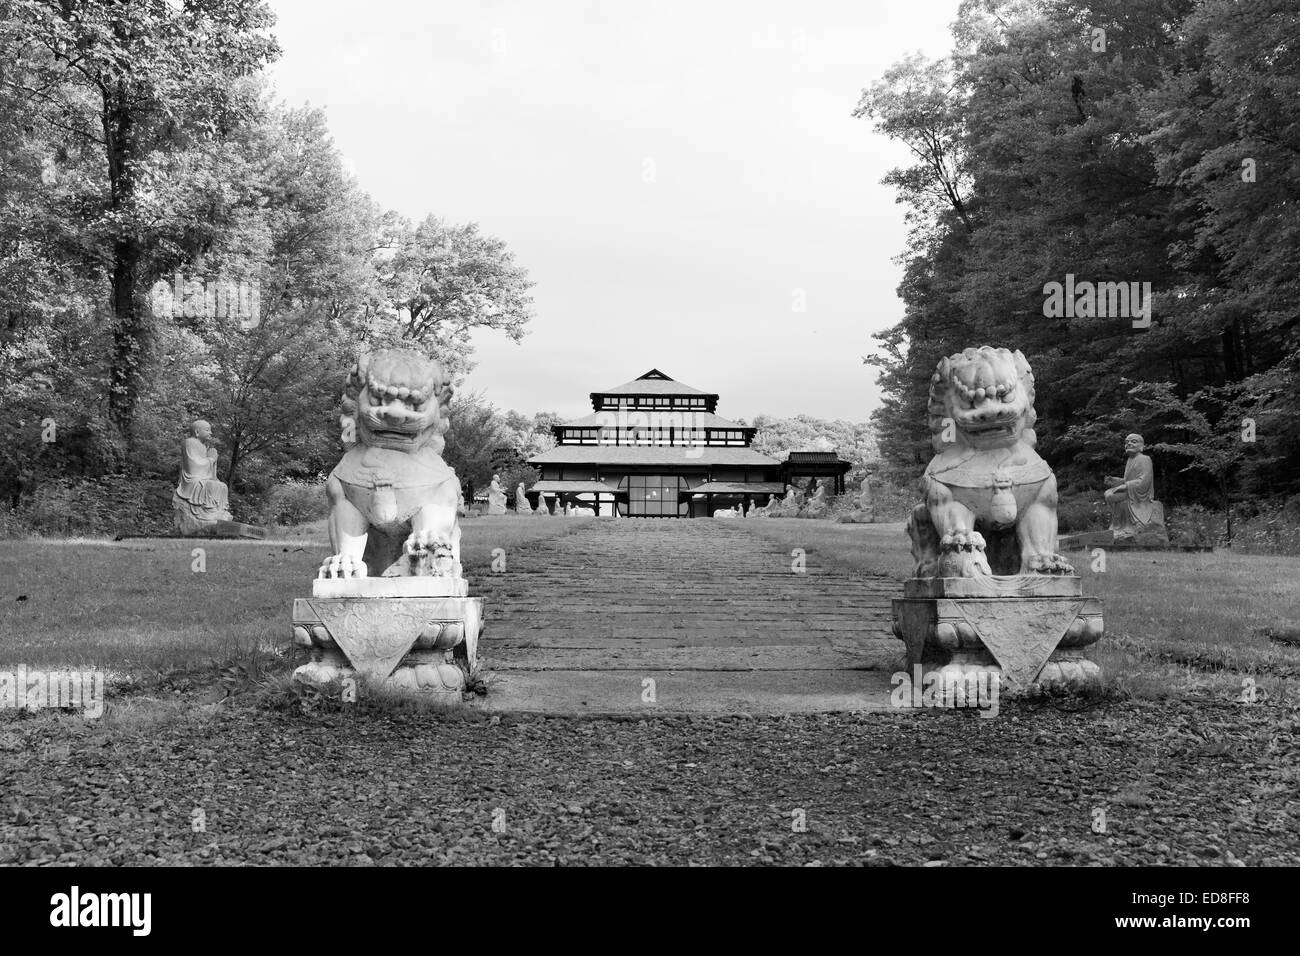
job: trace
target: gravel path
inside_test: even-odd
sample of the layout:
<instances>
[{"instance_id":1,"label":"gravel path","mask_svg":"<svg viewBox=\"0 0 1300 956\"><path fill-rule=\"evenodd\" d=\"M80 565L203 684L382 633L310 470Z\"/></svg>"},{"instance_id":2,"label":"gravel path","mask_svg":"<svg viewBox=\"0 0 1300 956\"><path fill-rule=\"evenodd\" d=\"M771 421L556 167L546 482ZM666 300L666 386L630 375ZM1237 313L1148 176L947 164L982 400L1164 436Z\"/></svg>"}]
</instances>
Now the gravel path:
<instances>
[{"instance_id":1,"label":"gravel path","mask_svg":"<svg viewBox=\"0 0 1300 956\"><path fill-rule=\"evenodd\" d=\"M239 701L201 708L182 702L130 708L136 716L96 722L41 714L0 719L0 862L103 864L207 863L398 864L1031 864L1300 864L1294 709L1209 703L1110 703L1076 713L1008 704L994 720L966 713L824 714L768 718L669 717L623 720L378 712L369 708L308 715ZM1094 832L1098 808L1105 812L1105 833Z\"/></svg>"}]
</instances>

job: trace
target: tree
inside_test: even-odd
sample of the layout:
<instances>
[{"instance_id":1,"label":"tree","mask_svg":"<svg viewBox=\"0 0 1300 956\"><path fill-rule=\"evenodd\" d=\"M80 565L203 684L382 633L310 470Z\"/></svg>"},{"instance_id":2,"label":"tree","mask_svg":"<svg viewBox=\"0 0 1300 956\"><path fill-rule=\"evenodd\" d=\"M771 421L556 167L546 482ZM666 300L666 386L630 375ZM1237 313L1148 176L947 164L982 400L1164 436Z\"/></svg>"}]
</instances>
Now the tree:
<instances>
[{"instance_id":1,"label":"tree","mask_svg":"<svg viewBox=\"0 0 1300 956\"><path fill-rule=\"evenodd\" d=\"M1194 470L1203 472L1213 480L1225 518L1227 539L1230 543L1233 535L1232 510L1232 494L1234 477L1256 447L1255 420L1252 415L1254 399L1238 385L1202 389L1185 400L1177 396L1171 383L1147 383L1138 384L1130 393L1151 415L1170 418L1168 430L1184 433L1185 440L1157 442L1153 447L1157 450L1170 452L1190 459L1183 471Z\"/></svg>"},{"instance_id":2,"label":"tree","mask_svg":"<svg viewBox=\"0 0 1300 956\"><path fill-rule=\"evenodd\" d=\"M449 408L450 426L445 436L444 460L455 470L460 481L478 489L488 486L493 472L493 455L496 449L509 444L510 435L503 416L480 392L454 396Z\"/></svg>"},{"instance_id":3,"label":"tree","mask_svg":"<svg viewBox=\"0 0 1300 956\"><path fill-rule=\"evenodd\" d=\"M928 458L925 407L929 376L939 358L973 344L1023 349L1038 379L1039 446L1064 484L1093 484L1091 467L1107 437L1087 424L1109 422L1127 409L1132 383L1169 382L1180 401L1237 383L1247 405L1295 392L1300 262L1300 114L1295 93L1300 90L1300 10L1282 0L1009 0L965 0L954 26L954 51L946 62L907 58L865 93L858 113L910 147L919 162L886 178L909 208L900 322L875 337L883 403L873 417L885 456L897 467L917 472ZM1069 277L1092 283L1134 283L1149 288L1150 328L1134 329L1133 314L1050 316L1044 308L1045 286ZM1300 487L1300 417L1274 409L1268 439L1271 454L1253 456L1242 477L1281 495ZM1176 480L1179 492L1207 493L1194 469ZM1146 438L1181 440L1169 420Z\"/></svg>"},{"instance_id":4,"label":"tree","mask_svg":"<svg viewBox=\"0 0 1300 956\"><path fill-rule=\"evenodd\" d=\"M890 170L881 182L899 190L899 200L912 206L909 216L927 216L949 208L967 229L972 227L966 206L969 181L962 144L964 109L950 61L929 60L917 53L892 66L880 80L862 94L853 117L873 119L877 130L904 143L919 161L911 168Z\"/></svg>"},{"instance_id":5,"label":"tree","mask_svg":"<svg viewBox=\"0 0 1300 956\"><path fill-rule=\"evenodd\" d=\"M159 352L165 359L151 384L147 400L157 419L170 424L164 442L172 444L177 415L211 418L222 441L226 480L233 486L244 465L256 462L259 480L290 472L309 475L327 467L340 450L336 411L347 367L365 343L367 313L380 298L376 264L389 220L346 171L319 109L287 109L266 103L257 123L232 138L221 176L218 216L232 226L186 264L192 274L254 276L261 293L258 323L249 330L233 319L208 316L182 319L160 336ZM158 451L169 464L175 449L166 446Z\"/></svg>"},{"instance_id":6,"label":"tree","mask_svg":"<svg viewBox=\"0 0 1300 956\"><path fill-rule=\"evenodd\" d=\"M804 415L787 418L759 415L753 423L757 430L752 445L755 450L772 457L784 459L791 451L823 450L836 452L840 457L852 462L856 469L879 457L872 428L868 423L855 423L842 420L826 420Z\"/></svg>"},{"instance_id":7,"label":"tree","mask_svg":"<svg viewBox=\"0 0 1300 956\"><path fill-rule=\"evenodd\" d=\"M434 354L456 374L472 369L470 333L476 329L498 329L519 343L532 316L531 282L501 240L481 234L474 223L452 226L431 215L413 228L403 220L394 226L391 240L395 248L382 283L388 297L382 315L376 317L373 335L403 346L418 346Z\"/></svg>"},{"instance_id":8,"label":"tree","mask_svg":"<svg viewBox=\"0 0 1300 956\"><path fill-rule=\"evenodd\" d=\"M520 458L526 460L555 446L555 439L551 427L563 423L564 419L555 412L538 412L531 418L521 413L511 410L505 414L505 425L510 437L510 444Z\"/></svg>"},{"instance_id":9,"label":"tree","mask_svg":"<svg viewBox=\"0 0 1300 956\"><path fill-rule=\"evenodd\" d=\"M225 137L256 110L255 91L240 80L253 74L278 56L276 42L264 33L274 20L262 0L187 0L181 5L162 0L60 0L6 0L0 22L0 47L13 65L1 82L30 98L42 129L68 149L97 154L102 166L80 165L81 180L74 203L80 214L73 222L89 265L106 281L112 320L108 391L109 416L125 434L129 431L144 382L150 320L142 301L142 284L167 224L155 221L147 199L147 185L173 154Z\"/></svg>"}]
</instances>

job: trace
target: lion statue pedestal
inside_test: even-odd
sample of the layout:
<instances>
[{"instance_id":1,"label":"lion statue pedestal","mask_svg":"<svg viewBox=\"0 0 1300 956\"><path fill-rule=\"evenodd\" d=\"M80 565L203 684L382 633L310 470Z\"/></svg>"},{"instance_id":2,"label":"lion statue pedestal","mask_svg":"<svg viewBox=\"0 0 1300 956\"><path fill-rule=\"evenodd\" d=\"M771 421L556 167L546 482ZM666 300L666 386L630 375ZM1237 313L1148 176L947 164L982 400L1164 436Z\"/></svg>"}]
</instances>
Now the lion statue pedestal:
<instances>
[{"instance_id":1,"label":"lion statue pedestal","mask_svg":"<svg viewBox=\"0 0 1300 956\"><path fill-rule=\"evenodd\" d=\"M905 583L903 599L893 600L893 632L906 646L909 671L919 665L937 670L944 685L968 682L993 671L1004 694L1055 688L1079 689L1100 679L1100 670L1082 651L1103 636L1101 600L1085 597L1072 567L1057 551L1056 481L1049 466L1035 451L1034 380L1023 354L988 347L966 350L942 360L931 380L929 411L934 456L921 480L924 502L915 508L907 526L914 561L913 578Z\"/></svg>"},{"instance_id":2,"label":"lion statue pedestal","mask_svg":"<svg viewBox=\"0 0 1300 956\"><path fill-rule=\"evenodd\" d=\"M469 597L461 566L457 511L461 491L455 473L441 458L451 384L440 364L414 351L388 350L361 357L350 374L344 396L343 438L347 451L325 486L330 504L328 524L333 554L322 564L310 598L295 599L292 622L294 643L311 650L311 661L294 671L294 681L318 687L361 677L370 685L420 692L458 703L467 687L477 685L477 645L482 625L482 598Z\"/></svg>"}]
</instances>

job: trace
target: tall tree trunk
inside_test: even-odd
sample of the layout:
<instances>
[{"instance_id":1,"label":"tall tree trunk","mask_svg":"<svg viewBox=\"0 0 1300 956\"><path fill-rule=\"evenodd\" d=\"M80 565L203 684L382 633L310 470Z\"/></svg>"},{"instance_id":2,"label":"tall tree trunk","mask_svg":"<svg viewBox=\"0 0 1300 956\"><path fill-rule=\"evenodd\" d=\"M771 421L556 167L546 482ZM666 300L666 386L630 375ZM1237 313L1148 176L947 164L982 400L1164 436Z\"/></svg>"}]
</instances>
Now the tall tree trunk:
<instances>
[{"instance_id":1,"label":"tall tree trunk","mask_svg":"<svg viewBox=\"0 0 1300 956\"><path fill-rule=\"evenodd\" d=\"M1231 545L1233 534L1233 527L1230 496L1228 482L1225 475L1220 482L1220 488L1222 499L1226 523L1226 535L1228 544Z\"/></svg>"},{"instance_id":2,"label":"tall tree trunk","mask_svg":"<svg viewBox=\"0 0 1300 956\"><path fill-rule=\"evenodd\" d=\"M114 319L110 373L109 416L124 435L128 434L133 421L142 381L146 330L136 293L139 253L135 242L128 239L114 242L111 281L111 300Z\"/></svg>"},{"instance_id":3,"label":"tall tree trunk","mask_svg":"<svg viewBox=\"0 0 1300 956\"><path fill-rule=\"evenodd\" d=\"M1236 355L1235 342L1232 329L1228 327L1223 329L1220 333L1220 338L1222 357L1222 369L1225 383L1237 380L1236 369Z\"/></svg>"},{"instance_id":4,"label":"tall tree trunk","mask_svg":"<svg viewBox=\"0 0 1300 956\"><path fill-rule=\"evenodd\" d=\"M143 380L146 339L148 330L147 318L136 295L142 252L140 245L130 233L121 233L113 243L110 277L110 300L113 313L112 348L110 359L110 387L108 401L110 418L124 436L129 436ZM125 211L134 197L135 182L130 163L135 158L137 133L136 120L128 105L125 81L104 90L103 127L110 188L110 207L116 215Z\"/></svg>"},{"instance_id":5,"label":"tall tree trunk","mask_svg":"<svg viewBox=\"0 0 1300 956\"><path fill-rule=\"evenodd\" d=\"M239 442L236 440L232 442L227 470L224 481L230 489L233 486L238 467L242 463L243 451Z\"/></svg>"}]
</instances>

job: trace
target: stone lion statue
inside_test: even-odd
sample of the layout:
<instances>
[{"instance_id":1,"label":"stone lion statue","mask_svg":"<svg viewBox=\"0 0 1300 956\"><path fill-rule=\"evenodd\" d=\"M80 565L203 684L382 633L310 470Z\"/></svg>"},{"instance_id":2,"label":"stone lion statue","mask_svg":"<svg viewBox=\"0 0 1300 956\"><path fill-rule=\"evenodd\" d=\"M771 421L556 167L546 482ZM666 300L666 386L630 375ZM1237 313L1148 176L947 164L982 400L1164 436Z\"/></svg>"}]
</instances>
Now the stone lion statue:
<instances>
[{"instance_id":1,"label":"stone lion statue","mask_svg":"<svg viewBox=\"0 0 1300 956\"><path fill-rule=\"evenodd\" d=\"M924 501L914 509L907 526L915 565L915 578L1027 574L1073 574L1073 569L1057 551L1057 485L1049 465L1035 452L1034 378L1021 351L984 347L970 348L941 360L931 379L928 410L932 445L936 453L921 479Z\"/></svg>"},{"instance_id":2,"label":"stone lion statue","mask_svg":"<svg viewBox=\"0 0 1300 956\"><path fill-rule=\"evenodd\" d=\"M461 577L459 528L456 515L461 489L454 471L440 457L448 424L447 409L453 390L449 376L437 361L412 350L385 350L359 356L345 384L342 423L346 453L329 477L326 488L330 507L328 526L333 553L321 566L320 577L409 576L416 575Z\"/></svg>"}]
</instances>

